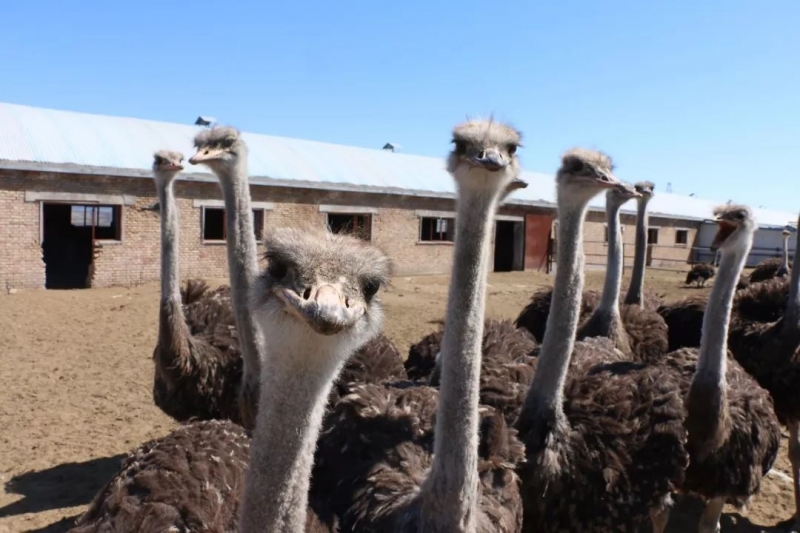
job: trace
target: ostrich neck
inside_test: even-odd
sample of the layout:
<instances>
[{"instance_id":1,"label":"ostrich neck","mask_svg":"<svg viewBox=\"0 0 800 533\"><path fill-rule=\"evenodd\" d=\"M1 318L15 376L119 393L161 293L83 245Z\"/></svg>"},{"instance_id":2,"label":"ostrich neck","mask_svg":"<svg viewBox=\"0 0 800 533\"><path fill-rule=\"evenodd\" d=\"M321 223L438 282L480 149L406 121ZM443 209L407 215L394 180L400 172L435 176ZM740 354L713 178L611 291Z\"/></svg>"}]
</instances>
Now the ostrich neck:
<instances>
[{"instance_id":1,"label":"ostrich neck","mask_svg":"<svg viewBox=\"0 0 800 533\"><path fill-rule=\"evenodd\" d=\"M791 271L790 278L789 294L786 311L784 317L784 324L785 332L795 335L800 334L800 265L797 264L797 257L796 257ZM798 226L796 246L796 250L800 249L800 219L798 219ZM786 254L788 259L788 244L786 247Z\"/></svg>"},{"instance_id":2,"label":"ostrich neck","mask_svg":"<svg viewBox=\"0 0 800 533\"><path fill-rule=\"evenodd\" d=\"M783 239L783 243L782 258L781 266L784 270L788 271L789 259L789 235L785 235Z\"/></svg>"},{"instance_id":3,"label":"ostrich neck","mask_svg":"<svg viewBox=\"0 0 800 533\"><path fill-rule=\"evenodd\" d=\"M749 251L749 246L746 250L738 249L722 252L716 280L709 295L707 307L703 317L702 336L696 373L693 381L704 381L708 383L716 383L720 388L724 387L727 355L727 337L735 289Z\"/></svg>"},{"instance_id":4,"label":"ostrich neck","mask_svg":"<svg viewBox=\"0 0 800 533\"><path fill-rule=\"evenodd\" d=\"M245 379L254 379L258 376L260 361L264 352L264 341L261 329L248 309L249 293L258 275L258 265L250 195L246 164L240 162L230 173L219 176L224 199L227 228L227 249L229 272L231 284L231 295L234 306L234 314L239 331L244 363Z\"/></svg>"},{"instance_id":5,"label":"ostrich neck","mask_svg":"<svg viewBox=\"0 0 800 533\"><path fill-rule=\"evenodd\" d=\"M619 297L621 285L623 254L621 243L621 236L619 212L622 204L610 201L607 210L607 231L608 237L607 268L601 300L597 310L608 314L615 318L620 316Z\"/></svg>"},{"instance_id":6,"label":"ostrich neck","mask_svg":"<svg viewBox=\"0 0 800 533\"><path fill-rule=\"evenodd\" d=\"M303 533L305 525L309 487L315 447L321 427L329 392L346 359L336 354L322 353L332 351L315 337L310 337L303 332L293 331L280 336L280 332L271 332L276 341L269 344L267 356L262 364L258 416L251 448L251 461L246 481L239 531L243 533L267 531L291 533ZM333 351L342 351L334 346Z\"/></svg>"},{"instance_id":7,"label":"ostrich neck","mask_svg":"<svg viewBox=\"0 0 800 533\"><path fill-rule=\"evenodd\" d=\"M563 416L562 396L571 354L574 347L584 282L583 270L584 256L582 245L583 223L589 200L584 203L571 206L559 204L556 278L553 289L550 312L534 378L528 390L524 405L525 419L530 420L548 421Z\"/></svg>"},{"instance_id":8,"label":"ostrich neck","mask_svg":"<svg viewBox=\"0 0 800 533\"><path fill-rule=\"evenodd\" d=\"M627 304L642 305L644 276L646 259L648 224L647 209L648 199L639 199L637 209L637 216L635 253L631 281L626 295L625 302Z\"/></svg>"},{"instance_id":9,"label":"ostrich neck","mask_svg":"<svg viewBox=\"0 0 800 533\"><path fill-rule=\"evenodd\" d=\"M162 302L169 300L181 304L179 264L178 258L179 250L179 223L176 199L174 194L172 181L168 181L162 185L158 184L158 195L160 208L161 230L161 296Z\"/></svg>"},{"instance_id":10,"label":"ostrich neck","mask_svg":"<svg viewBox=\"0 0 800 533\"><path fill-rule=\"evenodd\" d=\"M490 231L498 200L497 194L464 190L459 190L453 270L449 288L448 304L441 356L441 377L438 403L433 464L423 495L421 522L424 530L447 531L473 531L475 527L477 498L478 494L477 463L478 459L479 391Z\"/></svg>"}]
</instances>

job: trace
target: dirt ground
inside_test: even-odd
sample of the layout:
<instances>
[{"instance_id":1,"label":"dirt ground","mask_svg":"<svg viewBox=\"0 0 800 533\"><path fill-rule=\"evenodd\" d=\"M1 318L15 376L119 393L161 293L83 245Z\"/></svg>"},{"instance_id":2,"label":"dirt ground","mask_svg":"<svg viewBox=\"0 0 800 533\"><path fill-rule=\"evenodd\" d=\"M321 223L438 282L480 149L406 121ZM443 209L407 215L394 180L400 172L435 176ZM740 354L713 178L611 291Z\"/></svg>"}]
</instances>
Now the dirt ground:
<instances>
[{"instance_id":1,"label":"dirt ground","mask_svg":"<svg viewBox=\"0 0 800 533\"><path fill-rule=\"evenodd\" d=\"M152 404L152 354L156 336L158 284L137 287L65 291L35 290L0 296L0 481L0 533L27 531L54 533L66 531L105 481L116 471L123 455L145 440L165 435L176 425ZM437 327L435 322L443 317L447 286L447 276L397 278L384 298L387 310L386 332L404 353L413 342ZM764 531L783 531L777 525L793 516L793 501L785 439L773 472L765 479L761 492L743 514L726 509L722 532L752 533ZM502 318L515 318L535 288L552 283L550 276L533 273L493 274L490 279L487 316ZM649 273L646 287L662 292L671 300L706 289L683 288L679 273ZM680 501L670 521L669 532L695 531L700 509L696 501ZM602 271L588 274L588 288L601 288Z\"/></svg>"}]
</instances>

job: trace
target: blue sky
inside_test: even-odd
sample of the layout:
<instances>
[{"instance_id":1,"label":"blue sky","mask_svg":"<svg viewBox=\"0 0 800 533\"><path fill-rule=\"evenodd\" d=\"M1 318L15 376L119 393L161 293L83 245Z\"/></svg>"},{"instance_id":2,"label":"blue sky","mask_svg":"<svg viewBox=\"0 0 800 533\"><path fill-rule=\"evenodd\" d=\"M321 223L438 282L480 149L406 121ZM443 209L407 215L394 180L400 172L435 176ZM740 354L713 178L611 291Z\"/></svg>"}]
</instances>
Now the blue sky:
<instances>
[{"instance_id":1,"label":"blue sky","mask_svg":"<svg viewBox=\"0 0 800 533\"><path fill-rule=\"evenodd\" d=\"M244 130L379 148L387 141L399 142L405 152L444 157L452 125L466 117L490 114L514 124L524 132L523 166L529 170L552 173L563 150L577 144L605 150L615 158L620 179L651 179L662 192L670 182L673 192L791 211L800 210L800 181L795 159L800 147L800 7L798 0L723 0L652 2L633 0L498 1L304 2L244 2L198 1L72 2L31 0L5 3L0 24L0 101L63 109L189 123L203 113Z\"/></svg>"}]
</instances>

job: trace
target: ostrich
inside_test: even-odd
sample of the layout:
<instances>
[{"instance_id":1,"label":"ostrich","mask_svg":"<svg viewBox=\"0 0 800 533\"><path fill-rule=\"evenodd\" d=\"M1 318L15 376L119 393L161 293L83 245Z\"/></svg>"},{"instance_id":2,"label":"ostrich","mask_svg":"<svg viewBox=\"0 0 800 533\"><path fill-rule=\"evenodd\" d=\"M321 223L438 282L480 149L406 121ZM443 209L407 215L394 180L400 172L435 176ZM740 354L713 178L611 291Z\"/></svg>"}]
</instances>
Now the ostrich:
<instances>
[{"instance_id":1,"label":"ostrich","mask_svg":"<svg viewBox=\"0 0 800 533\"><path fill-rule=\"evenodd\" d=\"M521 135L508 126L492 121L470 121L453 128L453 148L446 163L457 184L457 220L454 257L441 352L441 378L439 391L420 383L362 386L340 401L329 417L330 426L320 437L318 456L321 460L313 476L319 500L330 507L329 512L340 517L342 531L378 532L409 531L454 531L507 532L519 531L522 516L515 465L522 457L522 449L514 431L507 428L502 414L490 407L479 405L481 362L490 227L498 205L512 189L525 185L518 179L519 163L515 154Z\"/></svg>"},{"instance_id":2,"label":"ostrich","mask_svg":"<svg viewBox=\"0 0 800 533\"><path fill-rule=\"evenodd\" d=\"M608 157L598 152L576 149L565 153L556 176L559 219L558 258L551 310L533 381L527 393L518 424L520 437L526 448L526 462L519 467L524 505L524 531L536 532L563 531L633 531L650 516L655 532L664 532L670 495L681 482L688 462L683 423L683 407L675 377L656 365L626 362L609 363L620 358L614 349L596 339L575 343L584 278L582 237L584 220L589 201L602 190L616 187L619 183L604 164ZM572 348L585 352L572 357L576 363L570 368Z\"/></svg>"},{"instance_id":3,"label":"ostrich","mask_svg":"<svg viewBox=\"0 0 800 533\"><path fill-rule=\"evenodd\" d=\"M265 342L263 334L253 316L247 312L248 296L258 276L258 262L249 187L247 164L248 147L235 128L216 127L199 132L194 139L196 153L188 160L193 165L202 164L210 168L218 178L224 199L227 233L227 251L233 311L239 336L243 362L243 374L239 397L242 420L246 427L253 427L257 408L260 360L265 352Z\"/></svg>"},{"instance_id":4,"label":"ostrich","mask_svg":"<svg viewBox=\"0 0 800 533\"><path fill-rule=\"evenodd\" d=\"M755 322L736 317L733 322L729 336L729 347L735 358L772 396L776 413L780 421L789 427L789 456L792 468L796 507L792 533L800 533L800 269L792 268L788 287L788 296L785 301L785 311L780 318L772 322ZM782 280L773 279L756 285L776 283ZM798 244L800 244L800 232L798 232Z\"/></svg>"},{"instance_id":5,"label":"ostrich","mask_svg":"<svg viewBox=\"0 0 800 533\"><path fill-rule=\"evenodd\" d=\"M692 266L692 267L688 273L685 281L685 285L689 285L693 283L699 288L705 286L705 283L715 275L715 268L712 264L706 263L699 263Z\"/></svg>"},{"instance_id":6,"label":"ostrich","mask_svg":"<svg viewBox=\"0 0 800 533\"><path fill-rule=\"evenodd\" d=\"M642 181L634 184L635 191L639 194L637 198L637 216L635 250L634 261L630 283L623 304L632 305L639 305L651 310L656 310L661 303L662 297L654 293L643 290L648 242L648 220L647 207L654 194L655 185L648 181Z\"/></svg>"},{"instance_id":7,"label":"ostrich","mask_svg":"<svg viewBox=\"0 0 800 533\"><path fill-rule=\"evenodd\" d=\"M170 416L182 422L192 419L228 419L241 423L238 401L238 388L241 381L242 359L232 332L234 320L230 308L208 291L204 283L190 281L182 295L179 283L179 215L173 188L174 179L183 168L183 155L176 152L160 151L155 153L153 167L161 213L161 298L159 308L158 342L153 353L155 366L153 392L155 404ZM195 320L187 321L187 314Z\"/></svg>"},{"instance_id":8,"label":"ostrich","mask_svg":"<svg viewBox=\"0 0 800 533\"><path fill-rule=\"evenodd\" d=\"M388 281L390 260L376 247L354 237L293 228L279 228L266 238L268 267L255 284L252 295L255 315L269 334L270 341L264 362L259 413L252 446L245 430L229 421L203 421L182 426L165 437L143 445L126 459L121 470L107 483L78 522L75 533L114 531L235 531L241 524L241 531L304 531L306 521L320 524L307 509L306 502L313 449L327 395L345 359L377 334L383 319L378 291Z\"/></svg>"},{"instance_id":9,"label":"ostrich","mask_svg":"<svg viewBox=\"0 0 800 533\"><path fill-rule=\"evenodd\" d=\"M589 337L607 337L613 341L617 349L628 356L640 360L654 361L667 352L667 327L663 319L656 313L638 305L620 305L620 292L623 264L623 252L621 238L619 210L630 199L639 197L639 192L624 183L606 192L607 227L608 237L608 256L605 280L600 302L592 314L578 329L577 340L582 340ZM601 160L602 167L599 172L611 173L613 165L609 157Z\"/></svg>"},{"instance_id":10,"label":"ostrich","mask_svg":"<svg viewBox=\"0 0 800 533\"><path fill-rule=\"evenodd\" d=\"M771 469L776 457L780 441L780 429L769 394L734 360L728 361L727 339L735 288L752 244L753 235L757 226L746 206L728 205L715 209L719 228L711 250L719 250L721 257L717 279L709 296L703 322L700 349L687 348L668 354L664 359L667 368L673 369L681 381L681 391L685 398L690 463L680 490L698 495L707 502L699 527L699 533L719 532L719 517L726 502L742 507L758 491L762 477Z\"/></svg>"},{"instance_id":11,"label":"ostrich","mask_svg":"<svg viewBox=\"0 0 800 533\"><path fill-rule=\"evenodd\" d=\"M770 258L763 261L757 265L749 275L749 279L750 283L755 283L762 282L777 277L783 277L787 276L793 264L789 260L789 239L792 232L785 228L782 232L782 238L783 242L781 258Z\"/></svg>"}]
</instances>

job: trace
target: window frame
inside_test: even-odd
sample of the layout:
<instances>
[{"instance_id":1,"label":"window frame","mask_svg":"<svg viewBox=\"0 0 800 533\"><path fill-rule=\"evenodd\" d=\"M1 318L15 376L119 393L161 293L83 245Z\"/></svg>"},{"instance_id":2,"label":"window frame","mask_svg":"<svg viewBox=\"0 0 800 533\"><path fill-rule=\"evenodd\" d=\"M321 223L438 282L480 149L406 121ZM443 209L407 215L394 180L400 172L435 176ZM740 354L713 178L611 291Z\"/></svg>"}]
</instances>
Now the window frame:
<instances>
[{"instance_id":1,"label":"window frame","mask_svg":"<svg viewBox=\"0 0 800 533\"><path fill-rule=\"evenodd\" d=\"M368 242L372 242L373 238L373 227L374 215L370 212L350 212L337 210L335 211L325 211L325 222L327 227L332 230L330 223L330 217L333 216L343 217L341 216L350 217L354 219L357 217L365 217L365 222L364 226L368 235L368 239L362 239ZM359 238L363 238L356 233L348 233Z\"/></svg>"},{"instance_id":2,"label":"window frame","mask_svg":"<svg viewBox=\"0 0 800 533\"><path fill-rule=\"evenodd\" d=\"M443 216L439 215L435 216L423 215L418 215L418 244L453 244L455 239L456 217L454 216ZM424 221L427 219L432 221L432 228L435 228L439 220L449 221L452 225L451 238L439 239L429 238L431 239L423 239L423 231ZM432 231L430 236L437 235L447 235L448 231L443 232Z\"/></svg>"},{"instance_id":3,"label":"window frame","mask_svg":"<svg viewBox=\"0 0 800 533\"><path fill-rule=\"evenodd\" d=\"M99 243L117 243L122 242L122 236L123 230L122 226L123 220L122 211L122 205L110 204L72 203L66 202L70 207L70 225L77 227L95 227L93 235L97 233L97 228L114 228L113 237L109 238L94 238L93 240ZM102 209L111 209L111 224L108 226L101 226L94 221L99 222L99 214ZM75 208L82 208L84 212L84 219L82 225L77 225L72 222L72 214ZM90 223L87 225L87 213L90 209L92 213ZM41 202L41 211L45 203L61 203L59 202Z\"/></svg>"},{"instance_id":4,"label":"window frame","mask_svg":"<svg viewBox=\"0 0 800 533\"><path fill-rule=\"evenodd\" d=\"M227 218L225 212L225 206L221 207L217 205L200 205L201 213L201 222L200 235L202 244L214 245L227 244ZM206 239L206 209L218 210L222 212L222 239ZM264 207L252 207L253 217L253 228L256 239L256 244L262 244L265 231L266 212L268 209ZM260 233L257 226L258 220L257 212L261 212Z\"/></svg>"},{"instance_id":5,"label":"window frame","mask_svg":"<svg viewBox=\"0 0 800 533\"><path fill-rule=\"evenodd\" d=\"M648 245L658 245L659 243L659 233L660 227L649 227L648 230L647 241ZM656 238L654 239L651 238L651 232L655 232Z\"/></svg>"},{"instance_id":6,"label":"window frame","mask_svg":"<svg viewBox=\"0 0 800 533\"><path fill-rule=\"evenodd\" d=\"M675 228L675 233L674 242L675 246L686 247L689 245L689 228ZM683 234L685 238L684 242L679 242L678 237L679 234Z\"/></svg>"}]
</instances>

